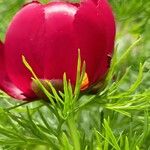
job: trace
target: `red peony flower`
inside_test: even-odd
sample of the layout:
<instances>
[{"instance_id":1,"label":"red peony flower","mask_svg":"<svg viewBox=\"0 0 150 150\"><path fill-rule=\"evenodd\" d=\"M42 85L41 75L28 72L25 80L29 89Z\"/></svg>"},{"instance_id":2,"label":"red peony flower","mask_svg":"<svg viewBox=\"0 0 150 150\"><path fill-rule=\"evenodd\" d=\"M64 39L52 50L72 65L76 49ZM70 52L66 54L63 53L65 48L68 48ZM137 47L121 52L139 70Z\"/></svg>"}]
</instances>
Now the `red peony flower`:
<instances>
[{"instance_id":1,"label":"red peony flower","mask_svg":"<svg viewBox=\"0 0 150 150\"><path fill-rule=\"evenodd\" d=\"M107 0L84 0L79 4L75 4L67 2L51 2L44 5L38 2L33 2L24 6L13 18L7 31L5 42L4 44L0 43L0 88L13 97L19 99L28 99L32 100L37 97L32 88L31 73L27 69L22 62L22 56L23 54L40 80L46 79L52 81L61 81L63 77L63 73L66 72L67 78L71 80L72 85L74 85L76 80L76 70L78 55L78 49L80 49L81 57L86 63L86 78L85 80L89 87L103 79L106 74L109 67L109 56L111 56L113 51L115 34L115 24L112 12ZM83 87L87 87L84 82Z\"/></svg>"}]
</instances>

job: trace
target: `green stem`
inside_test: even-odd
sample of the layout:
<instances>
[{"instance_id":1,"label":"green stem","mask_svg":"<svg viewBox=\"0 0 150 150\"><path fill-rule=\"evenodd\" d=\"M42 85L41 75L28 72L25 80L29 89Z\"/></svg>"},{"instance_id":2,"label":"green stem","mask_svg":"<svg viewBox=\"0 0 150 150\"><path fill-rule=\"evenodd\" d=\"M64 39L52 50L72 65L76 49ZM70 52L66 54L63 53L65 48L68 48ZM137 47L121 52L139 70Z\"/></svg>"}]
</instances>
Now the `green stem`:
<instances>
[{"instance_id":1,"label":"green stem","mask_svg":"<svg viewBox=\"0 0 150 150\"><path fill-rule=\"evenodd\" d=\"M70 131L71 136L74 148L74 150L80 150L80 143L78 133L78 131L75 124L76 124L74 119L74 115L72 114L71 114L68 119L68 124Z\"/></svg>"}]
</instances>

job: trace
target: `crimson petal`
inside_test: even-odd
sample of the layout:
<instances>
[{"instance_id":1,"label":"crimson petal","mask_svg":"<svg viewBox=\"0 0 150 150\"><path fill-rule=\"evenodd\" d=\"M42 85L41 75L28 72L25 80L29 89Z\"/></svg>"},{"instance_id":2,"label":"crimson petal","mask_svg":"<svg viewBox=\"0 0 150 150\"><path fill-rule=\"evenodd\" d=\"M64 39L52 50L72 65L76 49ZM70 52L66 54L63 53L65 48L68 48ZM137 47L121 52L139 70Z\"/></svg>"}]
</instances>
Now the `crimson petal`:
<instances>
[{"instance_id":1,"label":"crimson petal","mask_svg":"<svg viewBox=\"0 0 150 150\"><path fill-rule=\"evenodd\" d=\"M81 53L82 59L86 61L87 71L87 72L89 79L90 84L92 84L99 80L103 78L106 72L107 68L107 60L106 55L107 57L106 48L106 42L105 29L103 17L102 18L99 14L98 8L97 10L96 5L93 1L89 0L86 0L82 2L80 7L79 8L75 17L74 24L77 36L79 47L81 49Z\"/></svg>"},{"instance_id":2,"label":"crimson petal","mask_svg":"<svg viewBox=\"0 0 150 150\"><path fill-rule=\"evenodd\" d=\"M73 25L74 16L77 10L77 7L73 5L66 3L61 2L57 3L58 2L53 2L48 4L45 8L45 19L46 17L45 23L45 27L46 33L45 38L46 44L45 49L46 53L45 58L45 78L52 79L62 79L64 74L62 73L67 72L67 77L71 80L74 85L75 81L76 72L78 48L77 45Z\"/></svg>"},{"instance_id":3,"label":"crimson petal","mask_svg":"<svg viewBox=\"0 0 150 150\"><path fill-rule=\"evenodd\" d=\"M22 91L18 89L15 85L10 82L8 78L6 78L1 82L2 86L2 90L8 94L10 96L16 99L21 100L26 100L27 98Z\"/></svg>"},{"instance_id":4,"label":"crimson petal","mask_svg":"<svg viewBox=\"0 0 150 150\"><path fill-rule=\"evenodd\" d=\"M5 42L5 53L6 69L9 77L12 82L22 91L29 97L35 97L34 93L31 89L31 74L23 64L22 61L22 55L24 55L28 62L34 70L38 77L42 78L43 76L43 65L44 43L44 39L43 39L45 31L44 30L44 17L43 8L41 4L37 3L32 3L25 6L16 14L11 23L8 29Z\"/></svg>"},{"instance_id":5,"label":"crimson petal","mask_svg":"<svg viewBox=\"0 0 150 150\"><path fill-rule=\"evenodd\" d=\"M3 50L4 46L2 42L0 40L0 89L7 93L9 95L17 99L26 99L26 98L23 94L23 92L18 89L15 85L14 86L12 82L11 84L11 82L8 78L6 74L4 62L3 55Z\"/></svg>"},{"instance_id":6,"label":"crimson petal","mask_svg":"<svg viewBox=\"0 0 150 150\"><path fill-rule=\"evenodd\" d=\"M99 9L100 13L100 14L104 19L105 24L106 36L107 44L106 42L107 46L107 49L108 55L111 55L113 51L114 47L115 35L116 31L115 22L111 7L109 5L107 1L108 0L99 0L98 3L97 8Z\"/></svg>"}]
</instances>

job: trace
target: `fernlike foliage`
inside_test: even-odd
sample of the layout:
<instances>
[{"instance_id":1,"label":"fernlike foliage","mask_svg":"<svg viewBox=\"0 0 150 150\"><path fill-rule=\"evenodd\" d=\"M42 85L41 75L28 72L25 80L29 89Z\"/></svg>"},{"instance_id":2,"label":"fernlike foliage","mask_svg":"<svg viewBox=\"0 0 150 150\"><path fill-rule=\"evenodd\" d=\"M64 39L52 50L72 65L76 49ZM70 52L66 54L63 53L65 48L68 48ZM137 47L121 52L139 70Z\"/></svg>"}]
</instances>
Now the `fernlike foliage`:
<instances>
[{"instance_id":1,"label":"fernlike foliage","mask_svg":"<svg viewBox=\"0 0 150 150\"><path fill-rule=\"evenodd\" d=\"M0 149L5 150L25 150L58 150L62 149L67 150L107 150L111 149L122 150L136 150L143 149L145 150L150 148L149 140L150 134L149 112L150 102L150 92L148 79L150 78L149 71L149 62L147 59L147 46L142 44L148 43L146 39L146 34L143 30L141 37L138 37L139 33L138 31L133 37L133 30L126 28L124 30L120 27L117 39L118 44L116 48L109 72L105 82L105 87L96 94L84 94L80 93L80 87L86 67L85 63L80 59L80 50L78 55L77 78L75 90L72 89L69 81L65 73L63 81L64 85L64 92L57 92L49 81L48 84L51 89L52 93L49 93L39 80L34 72L34 67L32 69L23 55L23 62L27 69L32 73L34 82L38 85L48 98L50 102L45 102L41 100L30 103L28 102L16 102L4 93L1 93L0 110ZM131 11L138 10L143 8L142 1L139 3L135 0L125 4L130 6L129 8L119 1L116 6L116 0L112 1L117 14L119 14L117 18L121 18L121 16L127 16L123 22L119 21L117 26L124 26L124 24L133 19L132 15L136 18L144 14L141 12L138 16L134 12L131 16ZM2 13L9 15L1 28L5 33L5 24L14 11L12 10L12 6L15 11L18 7L19 1L9 1L14 5L6 6L6 1L0 3L0 7L9 7L12 12ZM131 42L124 44L124 42L126 31L131 31L127 34ZM127 9L125 13L121 13L121 9ZM147 4L146 10L148 10L149 1L145 1ZM128 9L133 6L136 9ZM140 52L135 52L135 50L140 50ZM140 54L142 50L142 57ZM138 60L139 57L143 59ZM3 37L4 33L0 36Z\"/></svg>"}]
</instances>

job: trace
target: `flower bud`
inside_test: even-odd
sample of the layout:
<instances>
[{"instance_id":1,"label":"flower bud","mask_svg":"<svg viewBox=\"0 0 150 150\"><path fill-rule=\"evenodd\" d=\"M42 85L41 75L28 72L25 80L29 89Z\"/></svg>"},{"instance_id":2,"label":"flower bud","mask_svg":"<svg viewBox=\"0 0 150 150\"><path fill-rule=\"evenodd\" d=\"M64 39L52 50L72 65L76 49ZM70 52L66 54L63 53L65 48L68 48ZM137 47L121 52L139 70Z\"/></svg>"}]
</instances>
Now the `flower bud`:
<instances>
[{"instance_id":1,"label":"flower bud","mask_svg":"<svg viewBox=\"0 0 150 150\"><path fill-rule=\"evenodd\" d=\"M109 68L109 59L113 52L115 33L115 23L111 8L106 0L84 0L78 4L75 4L67 2L51 2L47 4L42 4L38 2L33 2L26 5L15 15L11 22L7 31L4 46L4 48L0 48L0 53L4 53L3 58L6 66L0 70L2 72L6 72L9 82L22 92L20 94L31 100L35 99L37 95L33 89L32 78L31 80L32 75L30 71L26 68L22 62L22 54L26 59L40 80L58 81L62 81L64 72L66 72L68 78L71 82L72 86L74 86L76 81L77 64L78 56L78 49L80 49L81 57L86 63L86 74L81 90L89 88L100 81L103 80L107 73ZM0 81L7 80L2 77L1 76ZM10 96L17 97L19 97L14 94ZM2 85L4 90L5 85Z\"/></svg>"}]
</instances>

